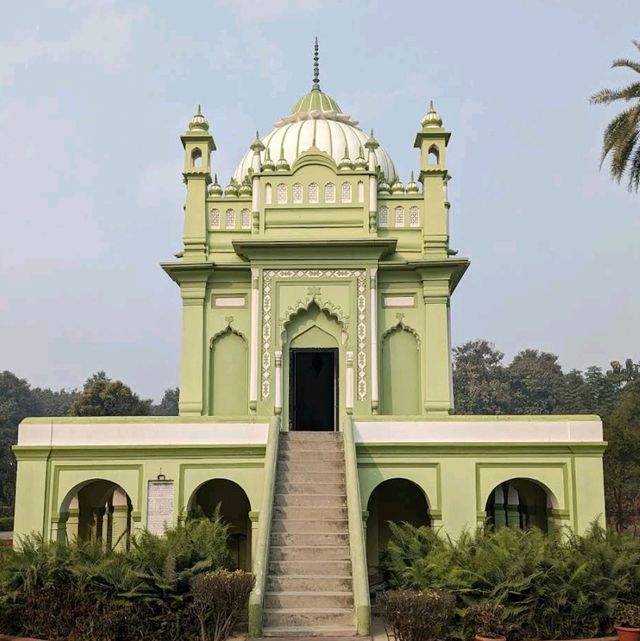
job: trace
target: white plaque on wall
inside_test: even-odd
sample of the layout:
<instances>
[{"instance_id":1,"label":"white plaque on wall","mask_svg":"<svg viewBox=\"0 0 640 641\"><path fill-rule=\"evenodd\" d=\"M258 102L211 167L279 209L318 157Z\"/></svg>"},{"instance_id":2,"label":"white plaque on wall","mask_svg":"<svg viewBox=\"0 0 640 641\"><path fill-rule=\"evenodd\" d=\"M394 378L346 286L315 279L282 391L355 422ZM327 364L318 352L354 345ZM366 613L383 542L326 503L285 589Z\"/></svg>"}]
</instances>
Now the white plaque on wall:
<instances>
[{"instance_id":1,"label":"white plaque on wall","mask_svg":"<svg viewBox=\"0 0 640 641\"><path fill-rule=\"evenodd\" d=\"M148 484L147 517L147 528L149 532L158 535L164 534L167 529L173 525L174 491L174 482L171 480L150 480Z\"/></svg>"},{"instance_id":2,"label":"white plaque on wall","mask_svg":"<svg viewBox=\"0 0 640 641\"><path fill-rule=\"evenodd\" d=\"M415 300L413 295L398 295L396 296L384 296L383 301L384 307L415 307Z\"/></svg>"}]
</instances>

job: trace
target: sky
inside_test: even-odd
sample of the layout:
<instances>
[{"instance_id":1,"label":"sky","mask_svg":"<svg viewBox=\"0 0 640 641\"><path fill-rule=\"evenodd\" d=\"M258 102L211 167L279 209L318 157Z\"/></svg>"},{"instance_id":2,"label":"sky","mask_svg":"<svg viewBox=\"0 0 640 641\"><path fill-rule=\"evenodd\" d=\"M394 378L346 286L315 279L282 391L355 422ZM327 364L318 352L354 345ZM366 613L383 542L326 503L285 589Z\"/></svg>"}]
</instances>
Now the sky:
<instances>
[{"instance_id":1,"label":"sky","mask_svg":"<svg viewBox=\"0 0 640 641\"><path fill-rule=\"evenodd\" d=\"M598 89L635 82L634 72L610 69L613 58L640 58L631 41L640 39L640 4L635 0L500 0L439 2L302 0L193 0L189 2L108 0L31 0L2 4L0 20L0 365L38 386L76 388L98 369L124 381L145 397L159 399L166 388L178 385L180 314L179 288L158 267L181 248L183 191L180 135L200 102L218 147L212 161L224 187L258 130L265 135L311 85L313 37L319 36L321 87L388 150L404 182L419 163L412 141L432 98L452 135L448 152L451 210L451 245L472 262L452 299L453 344L486 337L510 358L525 347L556 353L564 369L606 366L611 360L640 359L638 274L640 259L640 197L614 182L599 165L602 129L619 108L590 105L588 98Z\"/></svg>"}]
</instances>

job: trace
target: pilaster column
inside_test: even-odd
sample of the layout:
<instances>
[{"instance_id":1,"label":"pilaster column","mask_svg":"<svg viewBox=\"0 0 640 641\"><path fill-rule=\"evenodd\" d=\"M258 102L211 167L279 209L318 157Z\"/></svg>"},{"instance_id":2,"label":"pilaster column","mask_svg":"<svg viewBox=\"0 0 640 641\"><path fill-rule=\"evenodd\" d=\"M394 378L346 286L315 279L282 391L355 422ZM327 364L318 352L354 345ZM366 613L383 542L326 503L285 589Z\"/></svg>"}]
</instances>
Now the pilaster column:
<instances>
[{"instance_id":1,"label":"pilaster column","mask_svg":"<svg viewBox=\"0 0 640 641\"><path fill-rule=\"evenodd\" d=\"M259 301L260 297L259 284L259 268L251 268L251 321L250 344L250 379L249 402L250 413L255 415L257 410L258 388L258 344L259 322Z\"/></svg>"},{"instance_id":2,"label":"pilaster column","mask_svg":"<svg viewBox=\"0 0 640 641\"><path fill-rule=\"evenodd\" d=\"M180 380L180 389L179 412L181 416L200 416L203 412L203 396L204 336L204 311L206 287L206 281L196 282L181 283L181 293L183 304L183 317Z\"/></svg>"},{"instance_id":3,"label":"pilaster column","mask_svg":"<svg viewBox=\"0 0 640 641\"><path fill-rule=\"evenodd\" d=\"M51 541L61 543L67 542L66 525L69 514L68 512L62 512L56 517L52 517L51 522Z\"/></svg>"},{"instance_id":4,"label":"pilaster column","mask_svg":"<svg viewBox=\"0 0 640 641\"><path fill-rule=\"evenodd\" d=\"M378 268L375 267L370 269L370 332L371 388L371 409L373 414L378 414L379 406L379 376L378 353L378 307L377 284L377 274Z\"/></svg>"},{"instance_id":5,"label":"pilaster column","mask_svg":"<svg viewBox=\"0 0 640 641\"><path fill-rule=\"evenodd\" d=\"M449 315L449 289L448 280L435 280L433 281L423 281L423 295L425 314L425 338L424 342L425 358L424 407L426 413L449 413L452 408L450 377Z\"/></svg>"},{"instance_id":6,"label":"pilaster column","mask_svg":"<svg viewBox=\"0 0 640 641\"><path fill-rule=\"evenodd\" d=\"M255 572L254 565L254 561L256 558L256 548L258 540L259 516L259 511L250 511L248 515L251 523L250 536L251 563L250 565L251 569Z\"/></svg>"},{"instance_id":7,"label":"pilaster column","mask_svg":"<svg viewBox=\"0 0 640 641\"><path fill-rule=\"evenodd\" d=\"M353 351L346 351L346 380L345 384L346 410L347 414L353 414L354 396L354 355Z\"/></svg>"},{"instance_id":8,"label":"pilaster column","mask_svg":"<svg viewBox=\"0 0 640 641\"><path fill-rule=\"evenodd\" d=\"M97 543L104 542L103 538L105 533L104 530L104 518L106 511L106 507L93 507L92 510L93 523L92 524L92 542Z\"/></svg>"},{"instance_id":9,"label":"pilaster column","mask_svg":"<svg viewBox=\"0 0 640 641\"><path fill-rule=\"evenodd\" d=\"M66 521L65 528L66 542L72 542L78 539L79 529L79 508L69 508L68 515Z\"/></svg>"},{"instance_id":10,"label":"pilaster column","mask_svg":"<svg viewBox=\"0 0 640 641\"><path fill-rule=\"evenodd\" d=\"M282 351L275 351L275 369L274 373L275 381L275 405L274 410L276 415L280 415L282 413L283 401L282 378Z\"/></svg>"},{"instance_id":11,"label":"pilaster column","mask_svg":"<svg viewBox=\"0 0 640 641\"><path fill-rule=\"evenodd\" d=\"M111 541L112 549L120 551L124 551L128 548L129 536L128 529L129 509L127 505L114 505L111 517Z\"/></svg>"}]
</instances>

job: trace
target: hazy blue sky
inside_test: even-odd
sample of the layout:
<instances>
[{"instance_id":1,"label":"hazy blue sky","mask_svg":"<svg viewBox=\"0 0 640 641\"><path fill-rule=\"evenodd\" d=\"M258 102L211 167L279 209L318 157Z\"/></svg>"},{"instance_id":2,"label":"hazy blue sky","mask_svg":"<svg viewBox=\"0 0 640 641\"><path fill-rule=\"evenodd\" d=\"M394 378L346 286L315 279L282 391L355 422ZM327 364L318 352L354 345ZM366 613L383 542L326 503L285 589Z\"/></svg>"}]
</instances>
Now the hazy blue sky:
<instances>
[{"instance_id":1,"label":"hazy blue sky","mask_svg":"<svg viewBox=\"0 0 640 641\"><path fill-rule=\"evenodd\" d=\"M453 298L453 343L479 337L490 339L510 357L524 347L554 351L566 369L640 356L638 273L640 258L640 196L630 195L598 169L602 127L615 110L590 105L587 98L601 87L627 83L632 75L608 68L615 57L640 57L630 41L640 38L640 4L637 0L344 2L329 0L219 0L176 2L73 0L4 2L0 16L0 370L9 369L37 385L76 387L99 368L127 382L143 395L155 397L178 382L180 311L178 289L157 265L180 248L183 189L181 178L182 151L179 136L200 101L219 149L212 160L224 186L258 129L265 134L310 86L312 37L321 39L321 86L389 151L404 181L419 162L413 139L431 97L453 134L449 148L452 245L473 262Z\"/></svg>"}]
</instances>

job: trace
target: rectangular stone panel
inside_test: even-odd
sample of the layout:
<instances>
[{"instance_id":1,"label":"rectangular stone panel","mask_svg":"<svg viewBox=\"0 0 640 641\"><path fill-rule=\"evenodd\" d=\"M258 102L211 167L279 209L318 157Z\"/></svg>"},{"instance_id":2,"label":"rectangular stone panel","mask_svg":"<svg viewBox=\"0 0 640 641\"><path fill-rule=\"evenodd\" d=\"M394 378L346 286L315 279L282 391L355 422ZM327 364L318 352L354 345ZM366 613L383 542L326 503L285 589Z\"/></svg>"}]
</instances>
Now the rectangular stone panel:
<instances>
[{"instance_id":1,"label":"rectangular stone panel","mask_svg":"<svg viewBox=\"0 0 640 641\"><path fill-rule=\"evenodd\" d=\"M173 525L174 497L174 482L170 480L150 480L148 484L147 515L147 529L152 533L158 535L164 534L167 529Z\"/></svg>"}]
</instances>

